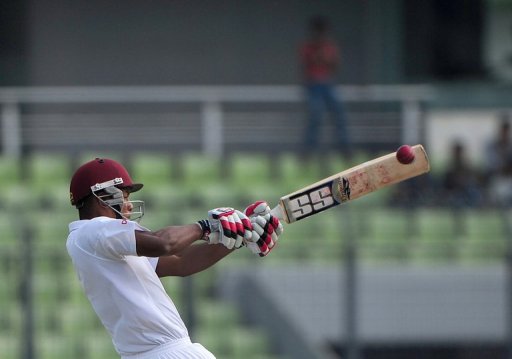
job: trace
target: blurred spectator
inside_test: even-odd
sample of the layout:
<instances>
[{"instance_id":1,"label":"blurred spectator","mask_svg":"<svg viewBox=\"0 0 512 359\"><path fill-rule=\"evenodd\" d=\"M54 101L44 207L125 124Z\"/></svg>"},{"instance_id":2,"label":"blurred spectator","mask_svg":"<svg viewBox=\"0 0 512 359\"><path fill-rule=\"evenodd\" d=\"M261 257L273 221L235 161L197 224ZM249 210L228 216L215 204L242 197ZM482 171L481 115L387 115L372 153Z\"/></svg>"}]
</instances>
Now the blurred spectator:
<instances>
[{"instance_id":1,"label":"blurred spectator","mask_svg":"<svg viewBox=\"0 0 512 359\"><path fill-rule=\"evenodd\" d=\"M450 162L444 175L442 185L445 196L444 200L454 207L472 206L480 205L482 197L479 171L470 164L466 157L465 148L462 143L457 141L453 143L451 150L451 155Z\"/></svg>"},{"instance_id":2,"label":"blurred spectator","mask_svg":"<svg viewBox=\"0 0 512 359\"><path fill-rule=\"evenodd\" d=\"M510 137L510 124L508 114L504 114L501 120L496 137L488 145L486 151L486 177L488 181L488 185L490 198L495 204L508 205L512 204L512 143Z\"/></svg>"},{"instance_id":3,"label":"blurred spectator","mask_svg":"<svg viewBox=\"0 0 512 359\"><path fill-rule=\"evenodd\" d=\"M319 134L323 115L328 112L332 115L335 125L336 144L338 148L350 153L350 141L343 107L335 90L335 76L340 64L340 49L330 34L330 24L327 18L322 16L317 16L310 19L309 27L310 33L309 38L301 45L300 55L308 106L308 123L306 127L305 140L306 150L313 151L318 150Z\"/></svg>"}]
</instances>

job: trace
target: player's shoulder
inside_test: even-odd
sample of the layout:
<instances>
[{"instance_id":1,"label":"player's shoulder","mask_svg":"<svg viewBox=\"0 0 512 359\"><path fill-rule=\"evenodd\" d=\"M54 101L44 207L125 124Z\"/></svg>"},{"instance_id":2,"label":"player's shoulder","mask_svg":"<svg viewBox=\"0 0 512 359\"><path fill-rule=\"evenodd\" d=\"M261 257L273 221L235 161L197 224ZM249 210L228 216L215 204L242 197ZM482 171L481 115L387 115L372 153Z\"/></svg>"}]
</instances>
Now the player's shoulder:
<instances>
[{"instance_id":1,"label":"player's shoulder","mask_svg":"<svg viewBox=\"0 0 512 359\"><path fill-rule=\"evenodd\" d=\"M119 219L107 217L98 217L91 220L90 226L98 229L107 230L111 229L115 231L122 230L132 230L142 228L137 222L124 219Z\"/></svg>"},{"instance_id":2,"label":"player's shoulder","mask_svg":"<svg viewBox=\"0 0 512 359\"><path fill-rule=\"evenodd\" d=\"M69 228L70 232L79 232L83 235L84 233L88 233L91 235L95 233L100 235L101 233L108 234L111 230L118 231L124 229L134 229L138 227L137 223L132 221L118 219L106 217L96 217L96 218L85 220L81 220L70 223Z\"/></svg>"}]
</instances>

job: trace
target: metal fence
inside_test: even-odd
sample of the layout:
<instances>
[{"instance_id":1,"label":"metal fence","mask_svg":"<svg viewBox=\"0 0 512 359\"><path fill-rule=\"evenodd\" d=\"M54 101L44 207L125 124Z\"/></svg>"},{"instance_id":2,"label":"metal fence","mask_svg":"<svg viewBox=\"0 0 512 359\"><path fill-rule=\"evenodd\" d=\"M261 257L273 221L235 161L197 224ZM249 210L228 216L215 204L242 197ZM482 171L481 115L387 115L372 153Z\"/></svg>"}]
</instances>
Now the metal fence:
<instances>
[{"instance_id":1,"label":"metal fence","mask_svg":"<svg viewBox=\"0 0 512 359\"><path fill-rule=\"evenodd\" d=\"M251 150L268 148L272 150L297 149L301 146L304 119L303 96L301 86L163 86L159 87L64 87L0 88L0 94L2 147L4 155L19 156L25 151L52 150L68 151L101 148L171 150L176 152L194 150L221 157L228 150ZM418 143L422 136L422 119L423 107L434 95L433 90L425 85L411 86L374 85L370 86L339 86L338 91L349 112L349 123L354 143L369 146L404 143ZM326 121L327 127L323 135L324 142L332 143L329 133L330 124Z\"/></svg>"}]
</instances>

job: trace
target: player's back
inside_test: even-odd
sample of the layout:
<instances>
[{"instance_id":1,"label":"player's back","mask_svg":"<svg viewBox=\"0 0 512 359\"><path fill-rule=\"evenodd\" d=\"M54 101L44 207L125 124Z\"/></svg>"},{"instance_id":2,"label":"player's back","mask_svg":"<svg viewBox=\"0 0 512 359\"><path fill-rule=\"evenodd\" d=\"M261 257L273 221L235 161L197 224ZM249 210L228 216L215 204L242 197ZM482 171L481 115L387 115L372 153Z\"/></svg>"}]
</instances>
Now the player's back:
<instances>
[{"instance_id":1,"label":"player's back","mask_svg":"<svg viewBox=\"0 0 512 359\"><path fill-rule=\"evenodd\" d=\"M155 271L158 259L136 256L135 230L144 230L135 222L104 217L99 217L91 220L82 220L73 222L69 225L70 233L67 240L67 249L85 293L98 316L111 335L117 351L122 355L148 351L158 345L188 337L188 332L173 303L165 291Z\"/></svg>"}]
</instances>

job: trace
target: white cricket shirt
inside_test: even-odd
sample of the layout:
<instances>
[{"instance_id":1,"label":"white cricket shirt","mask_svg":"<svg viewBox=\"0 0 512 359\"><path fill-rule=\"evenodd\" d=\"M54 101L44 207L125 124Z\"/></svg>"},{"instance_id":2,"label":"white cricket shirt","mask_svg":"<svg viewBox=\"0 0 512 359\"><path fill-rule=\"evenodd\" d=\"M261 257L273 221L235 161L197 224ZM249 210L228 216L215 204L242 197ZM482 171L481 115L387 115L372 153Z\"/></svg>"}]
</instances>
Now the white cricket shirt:
<instances>
[{"instance_id":1,"label":"white cricket shirt","mask_svg":"<svg viewBox=\"0 0 512 359\"><path fill-rule=\"evenodd\" d=\"M79 220L69 224L69 234L66 246L85 293L101 321L111 335L115 348L120 355L128 355L148 351L159 345L188 337L188 332L173 302L169 297L155 271L158 258L138 257L136 251L135 230L147 230L135 222L104 217L99 217L91 220Z\"/></svg>"}]
</instances>

